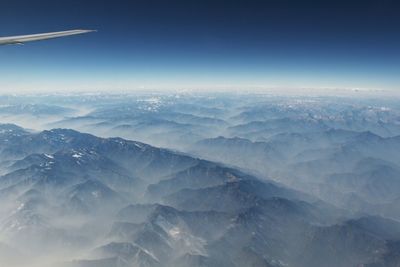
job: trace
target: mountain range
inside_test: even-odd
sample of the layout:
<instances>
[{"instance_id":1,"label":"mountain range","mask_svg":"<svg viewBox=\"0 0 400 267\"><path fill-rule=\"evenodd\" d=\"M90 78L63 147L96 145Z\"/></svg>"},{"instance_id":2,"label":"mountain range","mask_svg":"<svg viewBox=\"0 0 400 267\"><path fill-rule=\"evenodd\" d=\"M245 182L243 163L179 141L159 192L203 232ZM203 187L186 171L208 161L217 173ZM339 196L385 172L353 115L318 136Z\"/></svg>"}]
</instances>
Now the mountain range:
<instances>
[{"instance_id":1,"label":"mountain range","mask_svg":"<svg viewBox=\"0 0 400 267\"><path fill-rule=\"evenodd\" d=\"M348 267L393 267L399 265L400 217L400 142L396 104L384 109L348 100L340 102L336 99L296 99L244 96L239 100L234 96L211 96L205 97L185 96L135 97L127 99L123 97L89 96L78 99L54 97L52 106L38 103L20 108L19 116L29 115L46 120L38 129L0 123L0 264L7 266L118 267L185 266ZM22 104L0 110L0 119ZM86 115L77 115L79 110L88 110ZM46 109L52 116L52 121L47 120ZM53 128L49 126L65 126L71 129Z\"/></svg>"}]
</instances>

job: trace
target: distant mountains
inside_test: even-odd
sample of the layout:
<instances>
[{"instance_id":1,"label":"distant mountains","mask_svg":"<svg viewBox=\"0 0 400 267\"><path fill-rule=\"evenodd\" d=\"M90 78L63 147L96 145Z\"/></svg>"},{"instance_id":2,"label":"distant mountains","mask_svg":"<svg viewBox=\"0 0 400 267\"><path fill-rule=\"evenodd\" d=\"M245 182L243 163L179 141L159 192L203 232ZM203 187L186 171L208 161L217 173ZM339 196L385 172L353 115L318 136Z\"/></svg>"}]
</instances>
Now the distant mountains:
<instances>
[{"instance_id":1,"label":"distant mountains","mask_svg":"<svg viewBox=\"0 0 400 267\"><path fill-rule=\"evenodd\" d=\"M206 95L173 94L169 95L123 95L46 96L35 98L0 98L0 118L4 121L19 121L25 128L12 124L0 124L0 265L12 267L87 267L91 266L118 267L256 266L275 267L394 267L400 264L400 106L395 101L361 99L281 97L249 95ZM34 129L35 119L45 130Z\"/></svg>"},{"instance_id":2,"label":"distant mountains","mask_svg":"<svg viewBox=\"0 0 400 267\"><path fill-rule=\"evenodd\" d=\"M200 141L191 147L192 152L210 159L238 166L252 171L257 174L272 177L284 183L342 207L351 207L356 211L360 211L377 214L382 214L394 218L400 218L396 209L387 208L389 202L397 201L400 196L400 137L383 138L370 132L357 132L338 130L328 130L323 132L309 133L281 134L275 135L267 140L255 142L241 138L231 138L219 137ZM383 205L386 207L380 207L376 205Z\"/></svg>"}]
</instances>

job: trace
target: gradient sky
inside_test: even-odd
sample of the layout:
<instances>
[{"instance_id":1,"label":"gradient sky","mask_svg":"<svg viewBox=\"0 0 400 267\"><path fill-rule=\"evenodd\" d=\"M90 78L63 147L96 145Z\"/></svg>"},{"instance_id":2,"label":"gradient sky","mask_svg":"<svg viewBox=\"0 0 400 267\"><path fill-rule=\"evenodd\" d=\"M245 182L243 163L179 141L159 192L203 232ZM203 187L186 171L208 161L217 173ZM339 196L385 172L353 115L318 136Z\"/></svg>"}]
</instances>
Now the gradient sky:
<instances>
[{"instance_id":1,"label":"gradient sky","mask_svg":"<svg viewBox=\"0 0 400 267\"><path fill-rule=\"evenodd\" d=\"M244 88L262 87L301 88L305 87L394 89L400 91L400 5L388 0L370 1L325 1L249 0L245 1L225 0L147 1L98 0L94 1L62 0L53 1L31 0L0 0L0 36L26 34L82 28L97 29L97 33L41 42L29 43L23 46L0 46L0 92L21 91L74 90L123 90L127 89Z\"/></svg>"}]
</instances>

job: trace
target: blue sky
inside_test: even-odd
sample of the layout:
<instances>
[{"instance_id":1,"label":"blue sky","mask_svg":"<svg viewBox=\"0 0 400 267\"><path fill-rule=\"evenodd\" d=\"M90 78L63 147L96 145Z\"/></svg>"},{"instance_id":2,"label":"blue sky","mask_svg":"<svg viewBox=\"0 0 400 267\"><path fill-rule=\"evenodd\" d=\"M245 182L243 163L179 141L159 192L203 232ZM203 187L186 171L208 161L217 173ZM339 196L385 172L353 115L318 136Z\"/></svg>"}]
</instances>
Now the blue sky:
<instances>
[{"instance_id":1,"label":"blue sky","mask_svg":"<svg viewBox=\"0 0 400 267\"><path fill-rule=\"evenodd\" d=\"M189 1L117 1L79 1L75 0L41 1L2 0L0 4L0 35L15 35L82 28L97 29L97 33L17 46L0 46L0 88L2 92L10 91L89 90L160 89L213 88L290 87L367 88L400 90L400 8L396 1L301 1L275 0L225 1L217 0Z\"/></svg>"}]
</instances>

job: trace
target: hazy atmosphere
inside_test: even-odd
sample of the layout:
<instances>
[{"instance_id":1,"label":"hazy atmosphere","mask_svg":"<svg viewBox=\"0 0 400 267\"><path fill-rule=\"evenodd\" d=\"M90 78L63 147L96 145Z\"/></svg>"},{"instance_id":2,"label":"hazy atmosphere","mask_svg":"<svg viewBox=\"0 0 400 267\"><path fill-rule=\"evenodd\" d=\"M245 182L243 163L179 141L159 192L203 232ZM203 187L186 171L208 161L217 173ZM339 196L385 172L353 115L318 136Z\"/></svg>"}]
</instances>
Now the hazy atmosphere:
<instances>
[{"instance_id":1,"label":"hazy atmosphere","mask_svg":"<svg viewBox=\"0 0 400 267\"><path fill-rule=\"evenodd\" d=\"M400 77L400 8L395 1L291 1L287 0L215 1L0 1L0 267L400 267Z\"/></svg>"}]
</instances>

